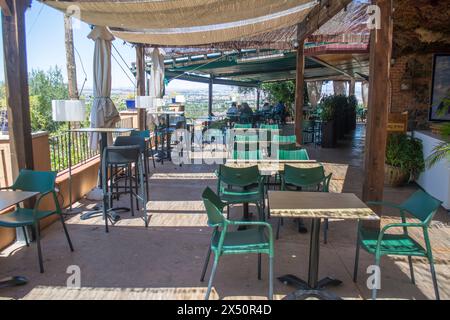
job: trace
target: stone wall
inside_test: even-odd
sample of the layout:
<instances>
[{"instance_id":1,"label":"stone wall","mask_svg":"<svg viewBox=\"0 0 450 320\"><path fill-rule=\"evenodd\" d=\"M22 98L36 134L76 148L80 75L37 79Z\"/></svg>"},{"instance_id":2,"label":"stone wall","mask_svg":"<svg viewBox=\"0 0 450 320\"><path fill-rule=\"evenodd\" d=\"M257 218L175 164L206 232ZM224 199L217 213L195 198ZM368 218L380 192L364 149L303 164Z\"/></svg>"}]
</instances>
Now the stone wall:
<instances>
[{"instance_id":1,"label":"stone wall","mask_svg":"<svg viewBox=\"0 0 450 320\"><path fill-rule=\"evenodd\" d=\"M409 128L427 129L429 125L428 120L428 115L430 104L432 80L433 54L441 52L450 52L450 1L416 0L395 0L393 44L393 50L391 70L391 112L398 112L409 111Z\"/></svg>"}]
</instances>

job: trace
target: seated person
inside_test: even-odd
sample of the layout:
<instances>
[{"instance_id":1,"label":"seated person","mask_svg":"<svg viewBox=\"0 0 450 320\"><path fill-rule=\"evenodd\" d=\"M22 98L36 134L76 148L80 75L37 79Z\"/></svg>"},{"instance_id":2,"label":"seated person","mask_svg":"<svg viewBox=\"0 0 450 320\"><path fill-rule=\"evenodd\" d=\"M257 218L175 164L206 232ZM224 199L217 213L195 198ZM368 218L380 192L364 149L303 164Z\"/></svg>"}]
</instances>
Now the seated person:
<instances>
[{"instance_id":1,"label":"seated person","mask_svg":"<svg viewBox=\"0 0 450 320\"><path fill-rule=\"evenodd\" d=\"M241 107L240 110L239 109L241 115L245 114L246 115L251 115L249 116L253 115L253 111L248 104L249 103L244 102Z\"/></svg>"},{"instance_id":2,"label":"seated person","mask_svg":"<svg viewBox=\"0 0 450 320\"><path fill-rule=\"evenodd\" d=\"M262 111L265 112L270 112L272 108L268 102L266 102L263 104Z\"/></svg>"},{"instance_id":3,"label":"seated person","mask_svg":"<svg viewBox=\"0 0 450 320\"><path fill-rule=\"evenodd\" d=\"M236 102L232 102L231 106L230 107L227 111L227 114L232 115L236 115L238 112L238 110Z\"/></svg>"}]
</instances>

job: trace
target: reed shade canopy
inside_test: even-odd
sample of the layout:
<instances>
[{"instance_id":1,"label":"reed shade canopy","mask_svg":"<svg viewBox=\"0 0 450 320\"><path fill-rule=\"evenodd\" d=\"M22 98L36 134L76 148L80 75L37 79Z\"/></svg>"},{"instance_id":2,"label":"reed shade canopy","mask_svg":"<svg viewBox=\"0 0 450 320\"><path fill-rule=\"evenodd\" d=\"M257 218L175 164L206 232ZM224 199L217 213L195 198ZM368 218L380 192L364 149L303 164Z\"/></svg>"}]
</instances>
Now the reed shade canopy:
<instances>
[{"instance_id":1,"label":"reed shade canopy","mask_svg":"<svg viewBox=\"0 0 450 320\"><path fill-rule=\"evenodd\" d=\"M223 42L248 37L278 29L295 25L303 21L311 10L320 3L316 0L286 0L282 1L264 0L230 0L226 1L218 0L144 0L140 1L122 0L109 1L103 0L93 0L65 1L47 0L42 2L64 12L79 14L81 20L93 25L109 27L115 36L129 42L162 45L184 46Z\"/></svg>"}]
</instances>

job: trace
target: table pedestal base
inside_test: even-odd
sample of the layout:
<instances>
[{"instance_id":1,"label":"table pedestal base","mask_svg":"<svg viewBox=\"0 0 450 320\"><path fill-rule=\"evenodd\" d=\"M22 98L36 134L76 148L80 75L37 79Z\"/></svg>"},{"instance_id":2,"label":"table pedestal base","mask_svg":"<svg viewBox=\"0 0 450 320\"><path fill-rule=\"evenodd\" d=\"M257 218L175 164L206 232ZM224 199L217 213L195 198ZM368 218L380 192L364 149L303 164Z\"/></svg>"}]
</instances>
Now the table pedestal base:
<instances>
[{"instance_id":1,"label":"table pedestal base","mask_svg":"<svg viewBox=\"0 0 450 320\"><path fill-rule=\"evenodd\" d=\"M304 300L310 298L315 298L323 300L342 300L338 296L328 291L324 290L325 287L330 286L337 286L343 283L339 280L327 277L317 282L316 288L311 288L306 281L303 280L294 275L289 274L280 277L277 279L285 284L295 286L298 290L286 296L283 300Z\"/></svg>"},{"instance_id":2,"label":"table pedestal base","mask_svg":"<svg viewBox=\"0 0 450 320\"><path fill-rule=\"evenodd\" d=\"M26 277L20 276L13 276L15 277L11 277L5 278L0 280L0 288L4 288L8 287L19 286L24 285L28 283L28 279Z\"/></svg>"},{"instance_id":3,"label":"table pedestal base","mask_svg":"<svg viewBox=\"0 0 450 320\"><path fill-rule=\"evenodd\" d=\"M112 208L107 211L107 214L112 221L116 222L120 220L120 215L116 212L129 212L130 210L129 208L123 207L119 207L117 208ZM97 207L95 210L89 211L81 215L80 218L82 220L86 220L103 215L103 211L102 209Z\"/></svg>"}]
</instances>

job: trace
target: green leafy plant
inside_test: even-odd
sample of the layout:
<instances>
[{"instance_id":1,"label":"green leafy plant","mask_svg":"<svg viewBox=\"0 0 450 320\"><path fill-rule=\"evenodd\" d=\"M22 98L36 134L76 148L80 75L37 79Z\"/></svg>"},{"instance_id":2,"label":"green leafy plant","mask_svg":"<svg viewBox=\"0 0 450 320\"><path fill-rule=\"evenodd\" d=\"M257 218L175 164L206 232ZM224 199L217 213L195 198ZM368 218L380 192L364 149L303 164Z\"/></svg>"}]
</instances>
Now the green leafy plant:
<instances>
[{"instance_id":1,"label":"green leafy plant","mask_svg":"<svg viewBox=\"0 0 450 320\"><path fill-rule=\"evenodd\" d=\"M334 100L333 96L324 96L318 106L320 119L323 121L330 121L334 119L335 115L335 105L333 100Z\"/></svg>"},{"instance_id":2,"label":"green leafy plant","mask_svg":"<svg viewBox=\"0 0 450 320\"><path fill-rule=\"evenodd\" d=\"M385 164L399 168L408 173L410 173L413 178L415 178L425 169L425 162L423 156L423 149L422 142L405 134L390 134L387 141Z\"/></svg>"},{"instance_id":3,"label":"green leafy plant","mask_svg":"<svg viewBox=\"0 0 450 320\"><path fill-rule=\"evenodd\" d=\"M442 160L446 158L450 160L450 143L446 141L444 141L433 148L432 154L426 159L426 164L427 168L431 168L432 167ZM441 129L441 133L443 136L448 138L450 135L450 123L445 123Z\"/></svg>"},{"instance_id":4,"label":"green leafy plant","mask_svg":"<svg viewBox=\"0 0 450 320\"><path fill-rule=\"evenodd\" d=\"M356 111L358 107L358 101L355 95L352 95L348 97L348 107L351 111L356 112Z\"/></svg>"}]
</instances>

